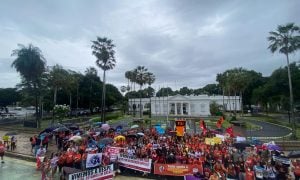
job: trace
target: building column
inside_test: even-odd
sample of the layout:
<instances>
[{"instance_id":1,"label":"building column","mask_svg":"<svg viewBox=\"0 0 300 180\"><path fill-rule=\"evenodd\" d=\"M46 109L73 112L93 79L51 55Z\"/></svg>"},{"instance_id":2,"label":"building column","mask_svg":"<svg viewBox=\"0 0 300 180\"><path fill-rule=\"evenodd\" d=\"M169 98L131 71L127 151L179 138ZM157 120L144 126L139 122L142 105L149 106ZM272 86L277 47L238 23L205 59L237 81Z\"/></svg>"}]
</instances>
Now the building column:
<instances>
[{"instance_id":1,"label":"building column","mask_svg":"<svg viewBox=\"0 0 300 180\"><path fill-rule=\"evenodd\" d=\"M181 101L181 106L180 111L181 109L181 115L183 115L183 103Z\"/></svg>"},{"instance_id":2,"label":"building column","mask_svg":"<svg viewBox=\"0 0 300 180\"><path fill-rule=\"evenodd\" d=\"M175 102L175 115L177 115L177 102Z\"/></svg>"},{"instance_id":3,"label":"building column","mask_svg":"<svg viewBox=\"0 0 300 180\"><path fill-rule=\"evenodd\" d=\"M191 115L191 106L189 102L188 105L188 115Z\"/></svg>"}]
</instances>

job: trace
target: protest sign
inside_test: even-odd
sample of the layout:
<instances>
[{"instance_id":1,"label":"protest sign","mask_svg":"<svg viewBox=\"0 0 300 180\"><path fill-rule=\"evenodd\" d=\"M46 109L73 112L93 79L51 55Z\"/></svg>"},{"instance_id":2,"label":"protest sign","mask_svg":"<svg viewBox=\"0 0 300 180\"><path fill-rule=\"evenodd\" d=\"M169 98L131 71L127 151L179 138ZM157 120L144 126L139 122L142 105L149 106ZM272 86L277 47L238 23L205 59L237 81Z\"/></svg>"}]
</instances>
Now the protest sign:
<instances>
[{"instance_id":1,"label":"protest sign","mask_svg":"<svg viewBox=\"0 0 300 180\"><path fill-rule=\"evenodd\" d=\"M150 173L151 171L151 159L146 159L132 158L125 155L120 154L118 157L118 162L120 163L120 167L121 166L131 169L139 171L144 172Z\"/></svg>"},{"instance_id":2,"label":"protest sign","mask_svg":"<svg viewBox=\"0 0 300 180\"><path fill-rule=\"evenodd\" d=\"M196 173L198 172L202 173L203 171L203 169L201 165L193 164L161 164L158 163L154 164L154 174L162 175L179 176L191 175Z\"/></svg>"},{"instance_id":3,"label":"protest sign","mask_svg":"<svg viewBox=\"0 0 300 180\"><path fill-rule=\"evenodd\" d=\"M68 179L69 180L112 180L113 178L113 164L110 165L98 168L86 170L84 171L78 172L71 174L69 174Z\"/></svg>"},{"instance_id":4,"label":"protest sign","mask_svg":"<svg viewBox=\"0 0 300 180\"><path fill-rule=\"evenodd\" d=\"M107 152L109 153L110 159L111 161L115 161L120 153L120 150L123 148L117 147L108 147Z\"/></svg>"},{"instance_id":5,"label":"protest sign","mask_svg":"<svg viewBox=\"0 0 300 180\"><path fill-rule=\"evenodd\" d=\"M94 154L89 154L87 155L86 164L86 168L88 168L95 167L100 165L102 160L102 153L98 153Z\"/></svg>"}]
</instances>

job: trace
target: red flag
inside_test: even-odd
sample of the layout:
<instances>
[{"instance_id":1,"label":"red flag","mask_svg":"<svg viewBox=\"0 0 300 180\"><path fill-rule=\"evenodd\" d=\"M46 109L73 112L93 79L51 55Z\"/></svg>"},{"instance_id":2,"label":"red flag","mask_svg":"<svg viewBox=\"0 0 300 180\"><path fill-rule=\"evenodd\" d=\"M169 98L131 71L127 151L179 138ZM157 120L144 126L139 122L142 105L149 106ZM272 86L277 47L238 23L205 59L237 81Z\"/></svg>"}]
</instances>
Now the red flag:
<instances>
[{"instance_id":1,"label":"red flag","mask_svg":"<svg viewBox=\"0 0 300 180\"><path fill-rule=\"evenodd\" d=\"M229 126L226 130L226 134L227 133L231 136L229 137L234 137L233 129L232 125L230 128Z\"/></svg>"},{"instance_id":2,"label":"red flag","mask_svg":"<svg viewBox=\"0 0 300 180\"><path fill-rule=\"evenodd\" d=\"M206 126L204 120L201 120L200 125L200 129L203 129L201 130L206 129Z\"/></svg>"},{"instance_id":3,"label":"red flag","mask_svg":"<svg viewBox=\"0 0 300 180\"><path fill-rule=\"evenodd\" d=\"M200 129L202 129L202 132L204 136L207 132L206 124L205 124L204 120L201 120L200 125Z\"/></svg>"}]
</instances>

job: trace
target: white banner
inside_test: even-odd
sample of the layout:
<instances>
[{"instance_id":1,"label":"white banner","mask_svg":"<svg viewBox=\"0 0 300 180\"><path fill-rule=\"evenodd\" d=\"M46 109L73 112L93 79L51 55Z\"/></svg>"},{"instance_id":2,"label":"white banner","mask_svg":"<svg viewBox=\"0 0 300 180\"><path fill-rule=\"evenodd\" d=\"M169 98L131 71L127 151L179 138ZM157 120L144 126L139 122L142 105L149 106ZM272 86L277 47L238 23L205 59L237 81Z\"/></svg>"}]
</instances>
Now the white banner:
<instances>
[{"instance_id":1,"label":"white banner","mask_svg":"<svg viewBox=\"0 0 300 180\"><path fill-rule=\"evenodd\" d=\"M112 180L113 178L113 164L107 166L93 169L88 170L75 173L71 174L69 174L69 176L68 180Z\"/></svg>"},{"instance_id":2,"label":"white banner","mask_svg":"<svg viewBox=\"0 0 300 180\"><path fill-rule=\"evenodd\" d=\"M246 140L246 138L244 137L237 136L236 139L237 142L245 142Z\"/></svg>"},{"instance_id":3,"label":"white banner","mask_svg":"<svg viewBox=\"0 0 300 180\"><path fill-rule=\"evenodd\" d=\"M102 161L102 153L98 153L94 154L89 154L87 155L86 164L86 168L97 167L95 166L100 166Z\"/></svg>"},{"instance_id":4,"label":"white banner","mask_svg":"<svg viewBox=\"0 0 300 180\"><path fill-rule=\"evenodd\" d=\"M222 139L222 141L225 141L225 136L224 135L216 134L216 137L218 137Z\"/></svg>"},{"instance_id":5,"label":"white banner","mask_svg":"<svg viewBox=\"0 0 300 180\"><path fill-rule=\"evenodd\" d=\"M118 157L118 162L121 164L119 165L127 168L139 171L144 172L150 173L151 171L151 159L145 159L131 158L125 155L120 154Z\"/></svg>"}]
</instances>

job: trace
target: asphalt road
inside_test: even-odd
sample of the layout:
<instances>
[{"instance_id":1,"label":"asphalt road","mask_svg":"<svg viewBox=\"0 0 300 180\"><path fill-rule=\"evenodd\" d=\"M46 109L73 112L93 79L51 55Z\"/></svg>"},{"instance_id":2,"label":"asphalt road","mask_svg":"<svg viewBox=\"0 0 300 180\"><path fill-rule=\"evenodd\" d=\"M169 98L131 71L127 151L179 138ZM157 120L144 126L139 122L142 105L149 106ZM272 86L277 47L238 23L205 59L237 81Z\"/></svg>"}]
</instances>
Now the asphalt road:
<instances>
[{"instance_id":1,"label":"asphalt road","mask_svg":"<svg viewBox=\"0 0 300 180\"><path fill-rule=\"evenodd\" d=\"M250 122L257 125L261 126L262 128L261 130L251 131L247 131L246 134L249 138L249 136L258 137L279 137L287 135L292 132L291 131L291 130L287 128L273 124L270 123L253 120L250 121Z\"/></svg>"}]
</instances>

